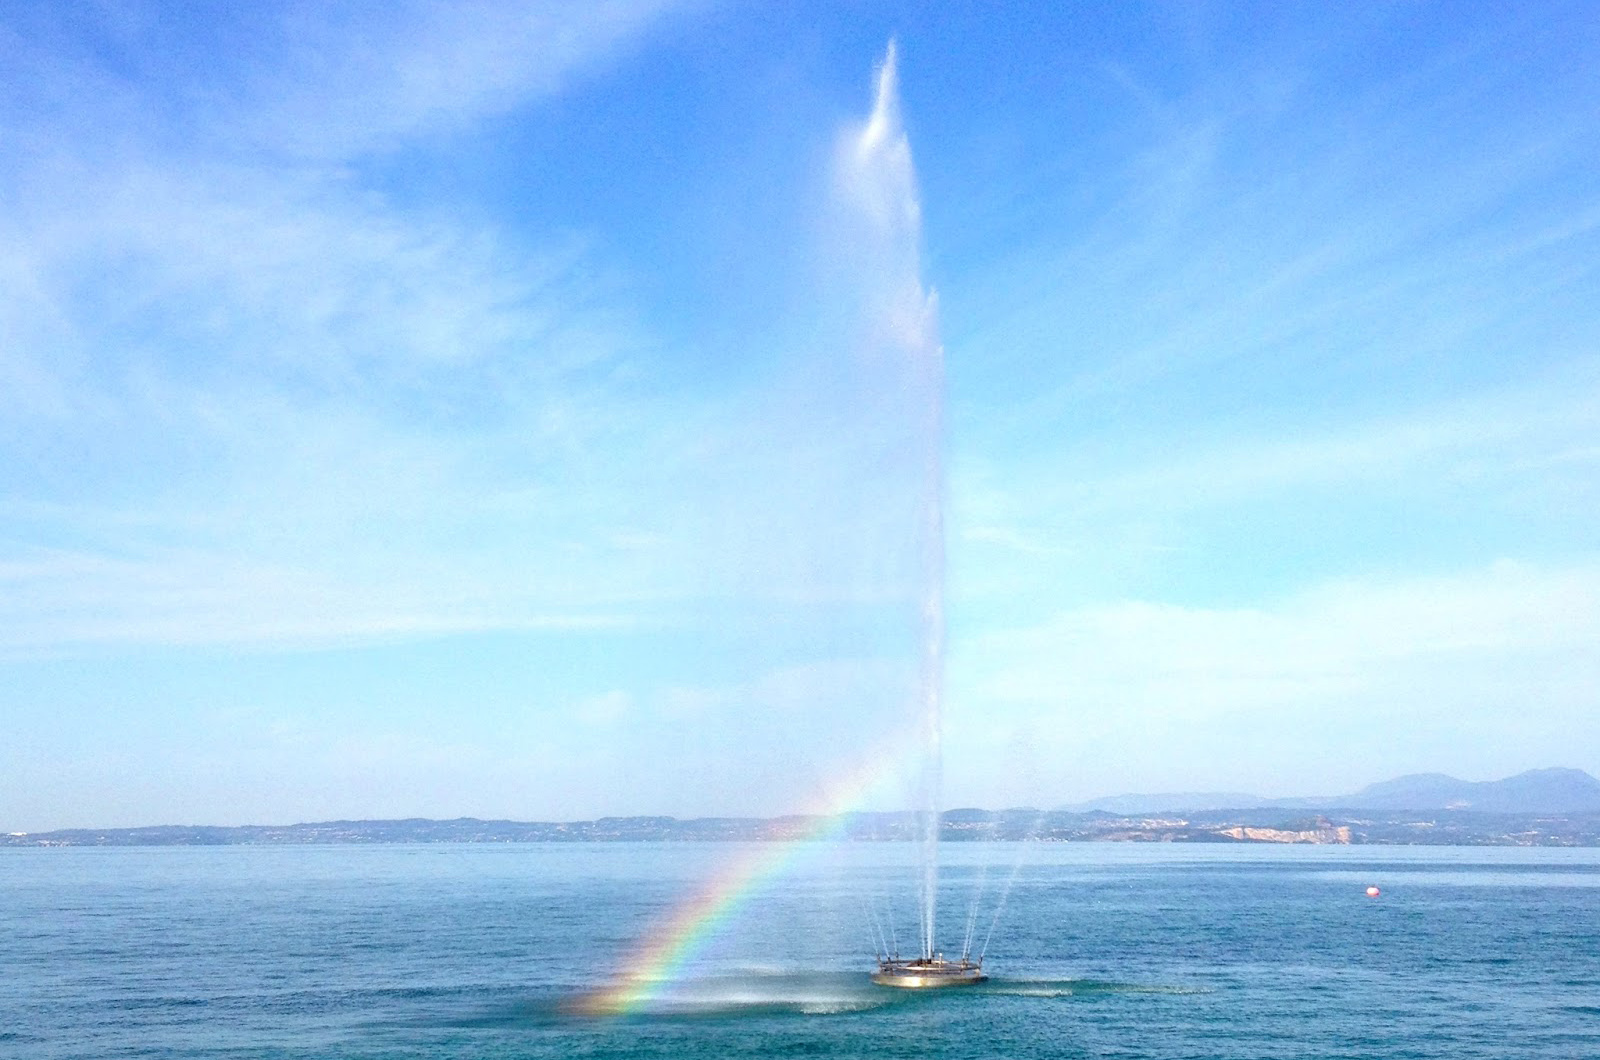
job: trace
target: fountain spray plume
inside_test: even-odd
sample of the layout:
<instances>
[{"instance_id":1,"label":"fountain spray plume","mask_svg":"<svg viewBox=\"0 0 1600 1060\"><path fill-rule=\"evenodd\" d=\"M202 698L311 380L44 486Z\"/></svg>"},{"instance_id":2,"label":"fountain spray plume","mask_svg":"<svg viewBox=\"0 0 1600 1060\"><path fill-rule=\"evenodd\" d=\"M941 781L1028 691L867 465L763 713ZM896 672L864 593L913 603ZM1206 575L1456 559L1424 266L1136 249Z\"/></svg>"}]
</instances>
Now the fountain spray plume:
<instances>
[{"instance_id":1,"label":"fountain spray plume","mask_svg":"<svg viewBox=\"0 0 1600 1060\"><path fill-rule=\"evenodd\" d=\"M910 146L900 115L896 46L892 40L877 71L874 107L869 117L841 146L838 170L840 191L858 234L856 246L865 353L885 362L878 369L898 386L908 414L908 445L918 483L915 507L917 636L920 645L915 708L923 754L916 802L921 856L920 901L922 955L935 957L940 817L945 615L943 353L938 337L936 296L923 286L921 274L921 213Z\"/></svg>"}]
</instances>

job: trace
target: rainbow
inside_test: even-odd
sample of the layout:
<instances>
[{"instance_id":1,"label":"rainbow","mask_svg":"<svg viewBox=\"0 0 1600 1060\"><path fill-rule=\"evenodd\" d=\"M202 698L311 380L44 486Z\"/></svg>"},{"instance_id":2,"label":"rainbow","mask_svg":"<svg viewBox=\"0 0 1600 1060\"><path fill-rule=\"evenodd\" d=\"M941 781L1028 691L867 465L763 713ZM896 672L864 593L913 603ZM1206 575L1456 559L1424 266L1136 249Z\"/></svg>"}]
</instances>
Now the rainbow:
<instances>
[{"instance_id":1,"label":"rainbow","mask_svg":"<svg viewBox=\"0 0 1600 1060\"><path fill-rule=\"evenodd\" d=\"M900 774L904 759L902 738L896 741L898 753L871 756L855 769L820 792L807 816L818 818L810 828L784 840L758 843L725 865L648 936L623 964L624 971L608 984L576 999L570 1010L583 1015L627 1015L658 997L663 989L679 978L684 965L709 943L766 881L778 876L805 853L811 843L838 837L849 823L848 811L862 805L874 790Z\"/></svg>"}]
</instances>

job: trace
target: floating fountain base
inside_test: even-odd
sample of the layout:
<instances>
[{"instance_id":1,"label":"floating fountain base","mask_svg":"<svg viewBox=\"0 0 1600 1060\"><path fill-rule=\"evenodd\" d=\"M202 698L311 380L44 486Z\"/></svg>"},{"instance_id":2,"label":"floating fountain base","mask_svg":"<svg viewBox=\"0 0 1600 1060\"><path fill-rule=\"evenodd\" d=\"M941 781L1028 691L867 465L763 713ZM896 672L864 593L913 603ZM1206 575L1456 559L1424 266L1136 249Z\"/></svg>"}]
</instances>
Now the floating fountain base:
<instances>
[{"instance_id":1,"label":"floating fountain base","mask_svg":"<svg viewBox=\"0 0 1600 1060\"><path fill-rule=\"evenodd\" d=\"M922 989L977 984L986 979L981 970L981 962L967 959L948 960L939 955L931 958L902 959L898 958L880 959L877 971L871 977L874 984L899 988Z\"/></svg>"}]
</instances>

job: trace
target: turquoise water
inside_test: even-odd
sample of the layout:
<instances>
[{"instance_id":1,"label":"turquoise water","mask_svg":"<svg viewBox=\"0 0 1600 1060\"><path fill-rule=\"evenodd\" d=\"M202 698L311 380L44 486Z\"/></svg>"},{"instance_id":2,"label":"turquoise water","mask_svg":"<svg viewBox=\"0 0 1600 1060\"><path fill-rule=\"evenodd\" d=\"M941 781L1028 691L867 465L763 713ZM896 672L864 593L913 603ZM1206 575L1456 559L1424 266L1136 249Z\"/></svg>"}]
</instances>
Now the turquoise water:
<instances>
[{"instance_id":1,"label":"turquoise water","mask_svg":"<svg viewBox=\"0 0 1600 1060\"><path fill-rule=\"evenodd\" d=\"M1015 878L988 953L986 986L916 994L870 986L871 909L913 928L913 848L900 844L817 845L784 877L755 892L646 1010L621 1018L570 1015L569 1002L602 982L632 942L737 849L731 844L584 844L0 850L0 1055L32 1058L159 1057L295 1058L828 1056L832 1057L1439 1058L1600 1057L1600 850L1208 847L1114 844L947 844L940 926L948 948L958 948L970 897L981 893L980 938L1007 880Z\"/></svg>"}]
</instances>

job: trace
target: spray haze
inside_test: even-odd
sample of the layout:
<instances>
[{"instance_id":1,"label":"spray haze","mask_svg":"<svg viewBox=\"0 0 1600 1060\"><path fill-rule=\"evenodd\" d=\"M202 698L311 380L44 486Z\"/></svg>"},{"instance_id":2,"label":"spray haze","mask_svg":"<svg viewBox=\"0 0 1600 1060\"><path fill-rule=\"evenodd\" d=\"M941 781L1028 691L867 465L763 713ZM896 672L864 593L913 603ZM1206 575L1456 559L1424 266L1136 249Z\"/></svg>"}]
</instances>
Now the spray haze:
<instances>
[{"instance_id":1,"label":"spray haze","mask_svg":"<svg viewBox=\"0 0 1600 1060\"><path fill-rule=\"evenodd\" d=\"M792 628L795 613L822 619L826 629L814 635L812 663L790 669L792 718L811 730L835 735L832 759L802 764L783 760L789 746L776 746L767 782L786 774L810 793L797 801L838 826L845 811L869 806L916 807L920 843L914 864L917 932L922 956L935 956L944 654L943 369L935 299L921 279L920 213L910 147L899 113L895 47L891 44L877 74L873 108L865 120L846 126L837 145L819 257L822 267L807 322L809 334L760 429L729 455L733 474L721 502L739 506L723 532L734 534L710 561L747 553L746 539L782 540L782 560L774 565L770 551L746 570L736 559L734 574L766 610L757 626ZM744 862L731 860L699 891L688 896L625 961L614 982L579 1005L584 1012L620 1012L664 1001L689 977L705 949L747 899L787 867L803 842L756 852ZM896 948L895 911L902 893L887 895L888 918L869 908L884 950Z\"/></svg>"}]
</instances>

